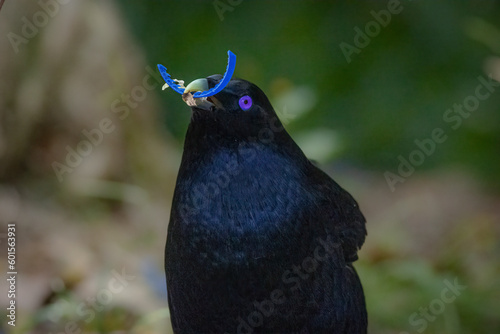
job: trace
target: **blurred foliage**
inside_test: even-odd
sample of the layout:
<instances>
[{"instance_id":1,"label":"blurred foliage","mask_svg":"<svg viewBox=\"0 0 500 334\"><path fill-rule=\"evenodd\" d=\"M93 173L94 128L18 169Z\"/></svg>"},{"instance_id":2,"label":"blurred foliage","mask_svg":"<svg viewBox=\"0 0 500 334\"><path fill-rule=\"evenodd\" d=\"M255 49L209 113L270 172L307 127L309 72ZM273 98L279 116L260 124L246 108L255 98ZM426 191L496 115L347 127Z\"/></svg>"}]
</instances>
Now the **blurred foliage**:
<instances>
[{"instance_id":1,"label":"blurred foliage","mask_svg":"<svg viewBox=\"0 0 500 334\"><path fill-rule=\"evenodd\" d=\"M490 185L500 189L500 154L500 95L498 88L455 132L443 119L444 112L473 93L479 76L485 77L484 61L490 56L500 55L499 23L500 5L497 1L401 1L402 11L391 16L390 23L379 32L359 54L353 53L348 64L339 45L344 42L354 45L355 27L364 30L367 23L374 20L372 13L387 9L387 1L370 1L342 3L315 1L226 1L222 0L218 12L214 1L196 1L187 3L178 1L124 1L119 3L137 40L147 51L150 65L165 64L173 76L188 81L225 70L226 52L230 48L238 57L235 75L260 85L274 103L288 86L308 86L316 95L317 103L300 122L292 122L287 127L292 134L313 131L319 127L336 131L336 143L329 157L343 158L366 168L396 171L399 163L397 156L407 157L416 147L414 141L430 137L433 129L442 127L449 137L418 169L460 165L478 173ZM183 137L189 116L177 95L166 92L162 97L165 104L178 106L174 112L165 115L166 126L178 139Z\"/></svg>"},{"instance_id":2,"label":"blurred foliage","mask_svg":"<svg viewBox=\"0 0 500 334\"><path fill-rule=\"evenodd\" d=\"M174 77L188 81L224 71L228 48L238 56L236 76L252 81L265 90L285 125L309 156L321 162L337 162L322 167L355 196L367 218L369 234L356 265L366 293L371 333L418 333L421 327L413 326L409 317L439 299L446 282L456 280L468 288L428 324L423 333L499 333L500 219L499 202L500 88L486 100L454 132L443 119L444 111L475 93L478 76L500 78L500 3L492 0L466 1L401 1L403 10L348 62L339 45L344 42L353 45L356 31L375 19L372 13L387 9L387 1L360 2L228 0L202 1L91 1L69 2L16 54L7 38L0 42L0 86L0 215L3 222L17 221L19 233L19 323L11 333L49 333L72 332L64 327L73 322L85 333L170 333L163 269L163 251L168 217L183 138L191 114L178 95L154 86L123 120L113 111L112 104L142 85L149 65L164 64ZM389 190L382 174L386 170L397 172L399 154L406 158L416 147L414 141L426 138L439 126L449 135L396 193ZM112 119L117 128L60 182L51 166L54 161L67 162L67 147L75 148L86 138L81 131L95 129L104 117ZM106 287L113 268L124 268L138 279L89 320L74 310ZM1 12L1 31L22 33L23 17L30 19L40 11L40 2L7 1ZM495 192L485 193L464 169L470 170ZM214 4L225 5L231 9L219 14ZM361 168L344 168L350 164ZM0 296L3 306L6 294Z\"/></svg>"}]
</instances>

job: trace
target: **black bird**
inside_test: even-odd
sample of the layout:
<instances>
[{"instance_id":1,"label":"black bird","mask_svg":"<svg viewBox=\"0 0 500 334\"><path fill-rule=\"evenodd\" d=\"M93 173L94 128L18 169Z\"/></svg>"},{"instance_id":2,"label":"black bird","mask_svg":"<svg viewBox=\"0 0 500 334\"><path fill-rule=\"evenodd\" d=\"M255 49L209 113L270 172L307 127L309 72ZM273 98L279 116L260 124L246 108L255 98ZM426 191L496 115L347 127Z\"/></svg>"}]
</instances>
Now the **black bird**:
<instances>
[{"instance_id":1,"label":"black bird","mask_svg":"<svg viewBox=\"0 0 500 334\"><path fill-rule=\"evenodd\" d=\"M191 106L192 115L185 139L184 150L174 195L165 252L165 262L169 305L175 334L224 333L367 333L367 317L363 289L352 263L357 260L357 252L364 242L366 234L365 219L352 196L327 175L311 163L283 127L267 97L256 85L244 80L234 79L219 93L211 97L194 99L192 93L214 87L222 79L221 74L193 81L187 86L182 98Z\"/></svg>"}]
</instances>

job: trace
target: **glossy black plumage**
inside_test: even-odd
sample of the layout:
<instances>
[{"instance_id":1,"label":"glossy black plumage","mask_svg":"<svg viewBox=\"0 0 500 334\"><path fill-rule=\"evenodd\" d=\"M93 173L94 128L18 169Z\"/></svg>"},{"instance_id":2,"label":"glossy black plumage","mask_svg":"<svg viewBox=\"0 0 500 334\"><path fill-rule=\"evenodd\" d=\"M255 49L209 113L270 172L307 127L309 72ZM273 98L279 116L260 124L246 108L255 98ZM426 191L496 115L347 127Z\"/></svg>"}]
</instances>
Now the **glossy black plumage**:
<instances>
[{"instance_id":1,"label":"glossy black plumage","mask_svg":"<svg viewBox=\"0 0 500 334\"><path fill-rule=\"evenodd\" d=\"M183 157L177 180L168 232L165 261L170 312L175 333L366 333L367 320L364 297L360 281L352 265L366 236L365 220L355 200L327 175L312 164L284 129L267 98L261 90L247 81L233 79L223 91L209 99L210 104L192 108L192 118L186 136ZM253 98L253 107L246 111L241 110L237 102L244 94ZM222 76L215 75L206 79L212 88Z\"/></svg>"}]
</instances>

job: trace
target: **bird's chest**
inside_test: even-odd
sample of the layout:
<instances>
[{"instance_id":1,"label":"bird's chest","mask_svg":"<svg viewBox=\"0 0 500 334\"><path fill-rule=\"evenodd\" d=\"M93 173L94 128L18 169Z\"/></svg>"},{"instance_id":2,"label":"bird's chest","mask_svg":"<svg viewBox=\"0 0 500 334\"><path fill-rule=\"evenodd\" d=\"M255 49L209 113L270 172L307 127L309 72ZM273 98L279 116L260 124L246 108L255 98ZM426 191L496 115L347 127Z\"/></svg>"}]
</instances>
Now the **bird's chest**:
<instances>
[{"instance_id":1,"label":"bird's chest","mask_svg":"<svg viewBox=\"0 0 500 334\"><path fill-rule=\"evenodd\" d=\"M302 176L300 170L283 157L264 150L253 151L220 152L211 159L209 163L198 166L178 180L171 224L175 224L169 232L177 235L178 241L201 257L213 255L223 262L247 261L249 257L255 259L276 255L278 248L294 240L294 235L299 233L301 221L300 217L302 208L307 200L302 184Z\"/></svg>"}]
</instances>

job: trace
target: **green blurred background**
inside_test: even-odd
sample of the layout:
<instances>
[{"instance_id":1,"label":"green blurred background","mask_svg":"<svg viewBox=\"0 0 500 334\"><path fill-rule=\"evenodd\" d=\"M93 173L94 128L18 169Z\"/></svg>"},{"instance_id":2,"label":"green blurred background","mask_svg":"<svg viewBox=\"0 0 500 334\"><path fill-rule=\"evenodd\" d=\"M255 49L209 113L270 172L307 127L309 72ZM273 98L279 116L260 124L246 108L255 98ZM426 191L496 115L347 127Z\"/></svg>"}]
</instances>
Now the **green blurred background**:
<instances>
[{"instance_id":1,"label":"green blurred background","mask_svg":"<svg viewBox=\"0 0 500 334\"><path fill-rule=\"evenodd\" d=\"M225 71L228 49L238 55L235 76L254 82L265 91L286 127L305 152L356 197L368 221L368 237L356 265L366 291L370 333L500 333L499 300L500 206L500 3L496 1L370 1L358 2L218 0L214 1L6 1L0 13L0 248L2 272L7 272L5 235L7 222L17 223L18 282L18 315L16 328L4 324L4 330L14 333L171 333L163 278L163 251L171 199L190 112L177 93L162 90L155 64L166 65L173 77L188 81ZM466 287L450 301L442 296L451 281ZM0 314L4 318L8 284L0 281ZM118 271L129 275L118 290L110 286ZM437 128L447 137L443 142L430 141ZM427 143L425 154L416 142ZM452 111L464 103L462 114ZM84 146L90 135L95 143Z\"/></svg>"}]
</instances>

